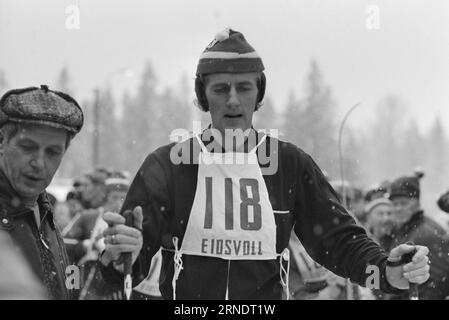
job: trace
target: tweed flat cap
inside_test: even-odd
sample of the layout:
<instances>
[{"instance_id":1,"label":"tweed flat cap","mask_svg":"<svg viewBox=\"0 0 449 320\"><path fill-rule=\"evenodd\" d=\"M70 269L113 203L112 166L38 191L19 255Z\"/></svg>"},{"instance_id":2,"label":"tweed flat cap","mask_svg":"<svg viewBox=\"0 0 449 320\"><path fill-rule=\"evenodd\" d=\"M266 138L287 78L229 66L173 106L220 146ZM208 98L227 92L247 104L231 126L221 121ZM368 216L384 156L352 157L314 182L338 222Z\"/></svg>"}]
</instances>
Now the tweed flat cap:
<instances>
[{"instance_id":1,"label":"tweed flat cap","mask_svg":"<svg viewBox=\"0 0 449 320\"><path fill-rule=\"evenodd\" d=\"M392 182L391 187L390 194L389 198L392 199L396 197L404 197L420 199L420 187L419 178L415 176L404 176L399 178Z\"/></svg>"},{"instance_id":2,"label":"tweed flat cap","mask_svg":"<svg viewBox=\"0 0 449 320\"><path fill-rule=\"evenodd\" d=\"M42 85L40 88L34 87L10 90L4 94L0 100L0 126L8 122L35 124L44 125L64 129L74 134L78 133L82 128L84 120L83 112L79 105L73 98L66 94L58 91L49 90L48 86Z\"/></svg>"}]
</instances>

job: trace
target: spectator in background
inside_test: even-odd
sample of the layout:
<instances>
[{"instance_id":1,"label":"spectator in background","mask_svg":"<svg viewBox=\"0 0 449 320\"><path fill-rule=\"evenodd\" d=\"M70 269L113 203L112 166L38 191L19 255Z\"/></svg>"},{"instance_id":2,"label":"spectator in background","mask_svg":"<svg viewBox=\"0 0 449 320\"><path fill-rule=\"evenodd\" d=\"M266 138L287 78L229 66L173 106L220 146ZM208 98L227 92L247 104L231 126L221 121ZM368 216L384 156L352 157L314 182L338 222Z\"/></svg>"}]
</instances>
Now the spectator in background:
<instances>
[{"instance_id":1,"label":"spectator in background","mask_svg":"<svg viewBox=\"0 0 449 320\"><path fill-rule=\"evenodd\" d=\"M77 102L67 94L51 90L44 85L39 88L34 87L11 90L4 94L0 100L0 227L11 238L16 250L20 251L34 274L46 289L46 297L53 299L71 299L74 293L66 288L66 269L68 262L66 251L62 239L54 222L53 209L50 204L45 190L51 182L71 141L83 126L83 113ZM2 255L7 254L6 250L0 250Z\"/></svg>"},{"instance_id":2,"label":"spectator in background","mask_svg":"<svg viewBox=\"0 0 449 320\"><path fill-rule=\"evenodd\" d=\"M380 197L369 202L365 207L365 227L380 245L387 250L391 247L393 225L392 225L390 216L393 208L393 204L390 200L386 198Z\"/></svg>"},{"instance_id":3,"label":"spectator in background","mask_svg":"<svg viewBox=\"0 0 449 320\"><path fill-rule=\"evenodd\" d=\"M56 221L58 225L62 231L62 236L65 237L67 233L72 227L74 223L78 220L84 209L81 195L81 191L85 184L87 179L86 177L74 179L73 185L73 189L67 193L66 197L66 201L59 206L56 211Z\"/></svg>"},{"instance_id":4,"label":"spectator in background","mask_svg":"<svg viewBox=\"0 0 449 320\"><path fill-rule=\"evenodd\" d=\"M388 197L387 194L391 184L388 180L384 180L386 181L381 182L378 186L376 185L369 188L365 193L364 199L365 203L368 203L378 198L383 198Z\"/></svg>"},{"instance_id":5,"label":"spectator in background","mask_svg":"<svg viewBox=\"0 0 449 320\"><path fill-rule=\"evenodd\" d=\"M81 198L83 206L87 209L95 209L103 205L105 201L106 194L105 185L105 181L109 178L111 173L107 169L99 168L90 173L86 174L84 184L80 188Z\"/></svg>"},{"instance_id":6,"label":"spectator in background","mask_svg":"<svg viewBox=\"0 0 449 320\"><path fill-rule=\"evenodd\" d=\"M66 234L71 227L76 221L79 217L83 208L80 199L79 195L75 191L71 191L67 194L65 202L59 203L55 208L55 221L60 229L63 237L65 237Z\"/></svg>"},{"instance_id":7,"label":"spectator in background","mask_svg":"<svg viewBox=\"0 0 449 320\"><path fill-rule=\"evenodd\" d=\"M129 189L130 181L123 178L122 173L110 173L111 178L106 179L104 183L105 187L105 201L104 205L84 215L80 218L80 223L87 226L91 226L90 229L89 238L83 240L84 256L79 260L78 264L83 267L85 277L84 286L80 295L80 299L121 299L121 287L106 283L103 279L100 271L97 267L96 263L99 253L105 249L103 235L103 231L107 228L107 224L103 219L103 213L108 212L113 212L118 213L123 203Z\"/></svg>"},{"instance_id":8,"label":"spectator in background","mask_svg":"<svg viewBox=\"0 0 449 320\"><path fill-rule=\"evenodd\" d=\"M390 190L390 199L393 203L393 210L390 219L394 225L394 229L392 234L393 240L391 247L399 243L411 241L418 245L426 246L430 249L429 258L431 262L430 267L430 279L425 283L419 286L420 299L445 299L449 294L449 241L447 233L439 224L429 217L425 215L420 205L420 180L424 174L419 173L412 176L404 176L397 179L392 182ZM394 296L394 299L406 299L406 296Z\"/></svg>"},{"instance_id":9,"label":"spectator in background","mask_svg":"<svg viewBox=\"0 0 449 320\"><path fill-rule=\"evenodd\" d=\"M105 202L103 206L98 208L95 215L90 213L82 217L80 220L88 220L87 225L92 225L90 233L89 241L85 243L87 250L85 260L80 262L82 263L89 260L97 260L98 253L105 249L102 232L107 228L107 224L103 219L103 213L108 212L113 212L118 213L120 210L129 189L130 181L122 178L108 178L105 182Z\"/></svg>"},{"instance_id":10,"label":"spectator in background","mask_svg":"<svg viewBox=\"0 0 449 320\"><path fill-rule=\"evenodd\" d=\"M64 240L71 263L75 264L79 264L88 251L90 244L89 240L98 218L100 216L104 213L103 206L106 199L106 185L105 183L111 173L101 168L93 171L85 175L83 182L79 187L79 195L81 203L84 209L79 214L74 216L70 222L63 231L64 236Z\"/></svg>"},{"instance_id":11,"label":"spectator in background","mask_svg":"<svg viewBox=\"0 0 449 320\"><path fill-rule=\"evenodd\" d=\"M66 203L68 207L69 211L70 218L72 218L77 214L81 212L84 209L82 205L81 199L81 195L75 191L71 191L67 194L66 199Z\"/></svg>"},{"instance_id":12,"label":"spectator in background","mask_svg":"<svg viewBox=\"0 0 449 320\"><path fill-rule=\"evenodd\" d=\"M83 176L76 178L73 183L73 190L72 190L76 195L80 197L79 199L81 199L81 192L88 182L88 180L86 176L84 174Z\"/></svg>"}]
</instances>

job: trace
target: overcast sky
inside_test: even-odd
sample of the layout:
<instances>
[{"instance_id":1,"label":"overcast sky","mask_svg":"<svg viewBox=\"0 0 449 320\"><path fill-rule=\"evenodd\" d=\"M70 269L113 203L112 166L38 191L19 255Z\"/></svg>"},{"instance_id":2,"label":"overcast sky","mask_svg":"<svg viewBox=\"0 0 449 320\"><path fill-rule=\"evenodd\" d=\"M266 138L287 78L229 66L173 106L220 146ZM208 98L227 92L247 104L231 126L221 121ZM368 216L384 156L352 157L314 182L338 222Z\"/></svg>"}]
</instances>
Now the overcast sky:
<instances>
[{"instance_id":1,"label":"overcast sky","mask_svg":"<svg viewBox=\"0 0 449 320\"><path fill-rule=\"evenodd\" d=\"M363 102L350 121L351 125L362 127L372 116L375 105L386 94L393 93L402 98L409 108L409 114L416 118L421 128L426 129L438 115L449 129L449 0L418 1L302 0L217 1L213 0L52 0L0 0L0 69L5 71L10 87L19 87L44 83L53 83L62 67L68 66L76 96L80 101L91 95L95 86L110 83L115 88L130 86L134 80L117 73L123 67L130 67L139 73L146 60L150 60L155 67L159 81L164 86L175 86L183 73L193 79L199 55L217 32L228 26L242 32L263 58L268 80L267 92L279 107L284 106L291 88L301 97L310 60L315 59L320 66L326 81L331 87L339 108L339 116L357 102ZM65 12L73 4L80 9L80 28L71 30L66 27L73 11ZM379 11L378 30L373 13L377 7Z\"/></svg>"}]
</instances>

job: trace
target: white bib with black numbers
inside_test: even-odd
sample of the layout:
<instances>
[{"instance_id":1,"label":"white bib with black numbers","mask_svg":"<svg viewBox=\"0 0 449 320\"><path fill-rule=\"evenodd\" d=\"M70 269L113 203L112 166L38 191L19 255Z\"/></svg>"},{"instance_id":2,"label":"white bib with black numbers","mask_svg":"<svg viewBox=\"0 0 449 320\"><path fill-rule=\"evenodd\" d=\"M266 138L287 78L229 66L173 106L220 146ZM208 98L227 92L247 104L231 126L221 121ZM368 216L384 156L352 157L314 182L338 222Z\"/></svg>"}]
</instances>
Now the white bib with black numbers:
<instances>
[{"instance_id":1,"label":"white bib with black numbers","mask_svg":"<svg viewBox=\"0 0 449 320\"><path fill-rule=\"evenodd\" d=\"M266 139L265 135L256 147L248 153L231 152L227 153L209 153L201 140L197 137L202 150L199 155L199 163L196 193L180 251L181 254L215 257L230 260L268 260L277 258L276 249L276 228L273 210L269 198L268 192L258 162L256 151L259 145Z\"/></svg>"}]
</instances>

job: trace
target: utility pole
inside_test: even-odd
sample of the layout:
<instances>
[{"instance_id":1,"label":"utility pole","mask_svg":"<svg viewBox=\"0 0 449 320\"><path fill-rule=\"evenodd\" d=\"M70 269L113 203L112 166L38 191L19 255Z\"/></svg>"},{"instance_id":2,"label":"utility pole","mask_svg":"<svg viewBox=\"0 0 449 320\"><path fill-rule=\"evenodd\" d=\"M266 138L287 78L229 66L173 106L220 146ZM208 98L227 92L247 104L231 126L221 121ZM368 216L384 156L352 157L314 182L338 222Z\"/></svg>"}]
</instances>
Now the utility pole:
<instances>
[{"instance_id":1,"label":"utility pole","mask_svg":"<svg viewBox=\"0 0 449 320\"><path fill-rule=\"evenodd\" d=\"M345 123L349 116L360 104L359 102L352 107L345 115L340 125L338 143L339 155L340 169L342 188L342 195L343 205L349 212L346 196L346 183L344 173L344 163L342 143L343 137L343 131ZM352 284L348 278L346 281L347 296L347 300L354 300L354 294Z\"/></svg>"}]
</instances>

